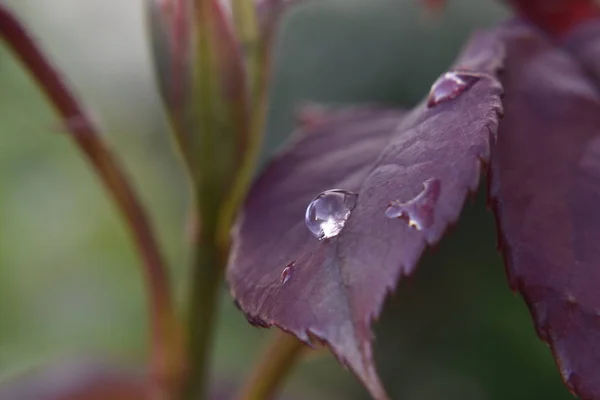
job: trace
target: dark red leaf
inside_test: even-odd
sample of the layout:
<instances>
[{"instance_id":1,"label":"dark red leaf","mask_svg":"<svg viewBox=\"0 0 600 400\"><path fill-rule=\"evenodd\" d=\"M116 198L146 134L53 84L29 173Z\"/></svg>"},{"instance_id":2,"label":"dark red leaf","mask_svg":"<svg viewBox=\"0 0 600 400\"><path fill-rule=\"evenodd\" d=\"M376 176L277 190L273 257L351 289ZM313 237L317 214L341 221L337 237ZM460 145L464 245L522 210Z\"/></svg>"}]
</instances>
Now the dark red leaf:
<instances>
[{"instance_id":1,"label":"dark red leaf","mask_svg":"<svg viewBox=\"0 0 600 400\"><path fill-rule=\"evenodd\" d=\"M386 395L373 366L371 343L371 321L379 315L384 299L402 275L411 273L426 246L439 240L449 223L456 221L467 193L477 187L482 163L489 158L489 141L494 138L500 107L501 87L496 77L503 59L503 48L493 33L475 36L455 66L463 73L454 74L459 95L436 99L435 105L429 108L426 100L411 112L403 116L398 112L373 109L354 109L336 112L327 118L320 110L311 115L292 143L272 161L252 189L236 227L233 251L228 270L228 278L233 296L251 321L258 325L276 325L309 343L314 337L327 343L341 362L350 367L376 399L385 399ZM305 210L310 201L322 191L336 188L358 193L356 205L340 235L319 241L310 233L304 221ZM427 223L386 217L386 210L391 203L423 214L406 215L407 220L426 215ZM423 198L423 207L416 207L412 199Z\"/></svg>"},{"instance_id":2,"label":"dark red leaf","mask_svg":"<svg viewBox=\"0 0 600 400\"><path fill-rule=\"evenodd\" d=\"M588 19L600 16L600 8L595 0L505 0L510 4L514 6L522 15L548 32L554 35L561 36Z\"/></svg>"},{"instance_id":3,"label":"dark red leaf","mask_svg":"<svg viewBox=\"0 0 600 400\"><path fill-rule=\"evenodd\" d=\"M497 144L493 151L491 190L499 225L500 241L512 287L522 293L533 315L538 333L552 348L564 379L571 390L584 399L600 399L600 98L597 91L585 75L583 68L566 53L550 44L534 29L516 25L511 27L508 35L506 72L503 76L505 116L500 126Z\"/></svg>"}]
</instances>

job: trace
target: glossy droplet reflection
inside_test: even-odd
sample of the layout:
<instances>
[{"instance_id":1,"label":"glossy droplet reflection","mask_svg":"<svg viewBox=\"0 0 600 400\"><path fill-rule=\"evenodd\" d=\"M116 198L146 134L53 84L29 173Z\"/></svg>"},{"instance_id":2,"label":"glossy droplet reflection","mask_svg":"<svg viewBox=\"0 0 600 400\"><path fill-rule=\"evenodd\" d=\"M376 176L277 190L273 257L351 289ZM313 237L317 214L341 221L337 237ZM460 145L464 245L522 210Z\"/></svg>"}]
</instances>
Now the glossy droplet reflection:
<instances>
[{"instance_id":1,"label":"glossy droplet reflection","mask_svg":"<svg viewBox=\"0 0 600 400\"><path fill-rule=\"evenodd\" d=\"M287 283L291 278L293 274L293 270L295 263L293 262L289 264L282 270L281 275L281 283L282 285Z\"/></svg>"},{"instance_id":2,"label":"glossy droplet reflection","mask_svg":"<svg viewBox=\"0 0 600 400\"><path fill-rule=\"evenodd\" d=\"M421 230L432 226L434 222L435 210L435 206L439 197L441 189L441 184L439 180L432 178L424 182L422 191L414 198L406 202L392 201L386 209L385 214L386 218L395 218L406 219L411 227Z\"/></svg>"},{"instance_id":3,"label":"glossy droplet reflection","mask_svg":"<svg viewBox=\"0 0 600 400\"><path fill-rule=\"evenodd\" d=\"M337 236L342 230L352 211L356 205L357 198L357 194L338 189L333 189L321 193L310 202L306 210L305 217L305 222L309 230L320 240Z\"/></svg>"},{"instance_id":4,"label":"glossy droplet reflection","mask_svg":"<svg viewBox=\"0 0 600 400\"><path fill-rule=\"evenodd\" d=\"M480 78L467 72L446 72L435 81L430 90L427 103L428 107L433 107L445 101L451 100L457 97L464 92Z\"/></svg>"}]
</instances>

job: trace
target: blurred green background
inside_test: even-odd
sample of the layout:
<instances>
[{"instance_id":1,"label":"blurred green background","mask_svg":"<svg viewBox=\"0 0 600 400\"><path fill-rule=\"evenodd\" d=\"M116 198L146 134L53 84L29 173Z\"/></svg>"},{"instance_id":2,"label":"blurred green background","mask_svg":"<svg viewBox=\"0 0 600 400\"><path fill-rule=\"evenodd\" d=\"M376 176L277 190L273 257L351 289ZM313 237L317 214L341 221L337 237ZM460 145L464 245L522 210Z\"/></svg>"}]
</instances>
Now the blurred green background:
<instances>
[{"instance_id":1,"label":"blurred green background","mask_svg":"<svg viewBox=\"0 0 600 400\"><path fill-rule=\"evenodd\" d=\"M74 148L57 119L30 80L4 47L0 47L0 381L44 363L86 355L99 355L133 364L143 362L147 342L145 298L137 259L125 228L90 169ZM377 326L376 358L385 383L394 399L416 400L569 399L547 347L536 336L524 302L509 290L500 256L496 253L494 219L486 208L482 192L465 209L460 223L432 254L427 254L415 276L401 283ZM276 68L263 161L292 133L294 108L306 100L333 103L378 103L409 107L425 95L431 83L449 65L472 30L488 27L506 16L506 11L493 1L453 0L439 17L427 16L414 0L316 0L297 7L287 17L277 44ZM124 162L151 213L171 266L179 300L185 298L188 254L185 231L189 191L178 161L172 152L153 77L142 11L142 1L70 0L4 0L25 21L83 99ZM215 354L215 377L240 382L272 333L249 326L224 290ZM312 356L297 369L284 392L312 399L368 399L366 393L330 355Z\"/></svg>"}]
</instances>

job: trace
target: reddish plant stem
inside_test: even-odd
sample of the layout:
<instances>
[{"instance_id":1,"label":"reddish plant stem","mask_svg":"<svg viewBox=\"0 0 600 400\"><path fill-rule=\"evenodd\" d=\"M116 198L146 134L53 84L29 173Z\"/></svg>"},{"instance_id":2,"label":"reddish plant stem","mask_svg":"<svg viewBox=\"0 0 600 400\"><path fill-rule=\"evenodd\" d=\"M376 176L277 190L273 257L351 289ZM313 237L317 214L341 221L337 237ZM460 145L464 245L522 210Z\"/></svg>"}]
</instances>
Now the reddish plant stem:
<instances>
[{"instance_id":1,"label":"reddish plant stem","mask_svg":"<svg viewBox=\"0 0 600 400\"><path fill-rule=\"evenodd\" d=\"M579 24L589 19L593 18L600 17L600 7L594 0L504 0L514 8L523 16L554 36L560 38Z\"/></svg>"},{"instance_id":2,"label":"reddish plant stem","mask_svg":"<svg viewBox=\"0 0 600 400\"><path fill-rule=\"evenodd\" d=\"M172 374L177 373L180 361L179 340L180 333L174 310L166 266L148 218L137 196L116 159L103 142L91 120L69 89L57 71L44 56L24 27L4 6L0 5L0 35L28 70L64 121L74 141L87 158L113 198L127 222L142 260L151 308L150 318L152 331L152 340L151 369L154 377L163 385L171 385Z\"/></svg>"}]
</instances>

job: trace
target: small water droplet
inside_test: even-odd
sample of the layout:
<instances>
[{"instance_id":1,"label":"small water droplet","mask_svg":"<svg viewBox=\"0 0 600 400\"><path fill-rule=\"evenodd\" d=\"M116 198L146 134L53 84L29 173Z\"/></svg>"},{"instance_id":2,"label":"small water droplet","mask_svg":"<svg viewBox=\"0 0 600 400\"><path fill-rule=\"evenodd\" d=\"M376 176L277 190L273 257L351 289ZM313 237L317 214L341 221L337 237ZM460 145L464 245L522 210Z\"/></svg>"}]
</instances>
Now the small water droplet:
<instances>
[{"instance_id":1,"label":"small water droplet","mask_svg":"<svg viewBox=\"0 0 600 400\"><path fill-rule=\"evenodd\" d=\"M322 192L311 201L306 209L305 218L305 222L310 231L320 240L337 236L342 230L352 211L356 205L358 195L344 190L337 189L333 189Z\"/></svg>"},{"instance_id":2,"label":"small water droplet","mask_svg":"<svg viewBox=\"0 0 600 400\"><path fill-rule=\"evenodd\" d=\"M282 285L288 282L291 278L293 274L293 269L295 265L295 261L287 265L282 271L281 276L281 283Z\"/></svg>"},{"instance_id":3,"label":"small water droplet","mask_svg":"<svg viewBox=\"0 0 600 400\"><path fill-rule=\"evenodd\" d=\"M468 72L446 72L435 81L432 86L429 94L427 104L429 108L433 107L445 101L451 100L457 97L464 92L477 81L480 77Z\"/></svg>"},{"instance_id":4,"label":"small water droplet","mask_svg":"<svg viewBox=\"0 0 600 400\"><path fill-rule=\"evenodd\" d=\"M386 218L398 218L408 220L409 226L420 230L433 226L435 211L435 206L439 197L441 186L439 179L432 178L425 181L423 185L423 190L413 199L403 203L398 201L394 201L390 203L385 212Z\"/></svg>"}]
</instances>

